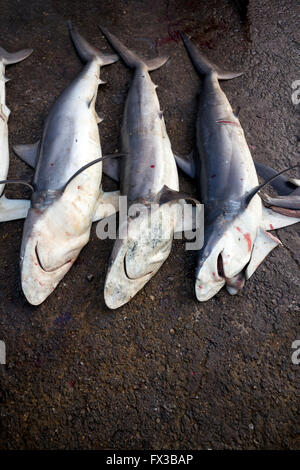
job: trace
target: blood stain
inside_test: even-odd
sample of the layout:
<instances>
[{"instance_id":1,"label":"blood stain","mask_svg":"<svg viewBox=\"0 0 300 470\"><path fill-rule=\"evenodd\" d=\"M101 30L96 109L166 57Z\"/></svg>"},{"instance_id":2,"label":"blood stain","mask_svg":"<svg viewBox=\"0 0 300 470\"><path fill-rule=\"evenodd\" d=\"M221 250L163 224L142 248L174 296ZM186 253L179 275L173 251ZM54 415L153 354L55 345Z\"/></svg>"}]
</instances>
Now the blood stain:
<instances>
[{"instance_id":1,"label":"blood stain","mask_svg":"<svg viewBox=\"0 0 300 470\"><path fill-rule=\"evenodd\" d=\"M251 251L252 244L250 235L251 234L247 233L243 235L245 236L244 237L248 244L248 251Z\"/></svg>"}]
</instances>

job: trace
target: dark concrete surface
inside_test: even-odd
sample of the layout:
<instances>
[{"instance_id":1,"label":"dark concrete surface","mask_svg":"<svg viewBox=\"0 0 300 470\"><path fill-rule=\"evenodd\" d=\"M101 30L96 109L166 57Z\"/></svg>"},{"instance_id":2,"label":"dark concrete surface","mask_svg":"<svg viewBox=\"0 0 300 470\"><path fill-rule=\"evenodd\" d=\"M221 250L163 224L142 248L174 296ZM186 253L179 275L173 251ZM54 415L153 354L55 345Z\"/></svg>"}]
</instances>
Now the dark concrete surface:
<instances>
[{"instance_id":1,"label":"dark concrete surface","mask_svg":"<svg viewBox=\"0 0 300 470\"><path fill-rule=\"evenodd\" d=\"M39 307L29 306L22 293L18 265L23 222L17 221L0 225L0 339L7 344L7 365L0 365L0 449L299 449L299 366L292 363L292 342L299 337L299 226L276 231L284 246L274 250L238 296L230 297L224 289L211 301L200 305L194 294L194 253L185 253L183 241L174 242L172 253L160 271L130 303L114 312L105 307L103 297L104 279L113 242L97 240L93 226L91 239L70 271L51 296ZM70 0L0 0L1 46L13 51L26 47L34 47L34 53L25 62L8 67L7 103L12 112L9 123L9 145L37 141L49 107L82 67L68 36L66 20L70 18L89 41L103 50L110 50L96 26L101 22L129 46L148 57L168 53L172 59L153 75L174 151L187 153L193 145L197 95L200 83L176 32L181 29L188 33L210 58L220 65L246 71L245 75L222 85L234 108L240 108L239 116L254 157L279 169L296 162L296 150L299 139L298 110L291 100L291 83L299 78L297 0L250 0L247 23L243 26L232 1L165 0L100 1ZM131 76L130 71L120 62L102 70L107 85L99 87L97 110L105 119L99 126L104 154L118 149L122 111ZM31 178L32 171L11 152L10 177ZM30 196L26 189L9 187L6 194L11 197ZM196 194L187 177L180 173L182 189ZM105 177L104 187L113 188L113 183Z\"/></svg>"}]
</instances>

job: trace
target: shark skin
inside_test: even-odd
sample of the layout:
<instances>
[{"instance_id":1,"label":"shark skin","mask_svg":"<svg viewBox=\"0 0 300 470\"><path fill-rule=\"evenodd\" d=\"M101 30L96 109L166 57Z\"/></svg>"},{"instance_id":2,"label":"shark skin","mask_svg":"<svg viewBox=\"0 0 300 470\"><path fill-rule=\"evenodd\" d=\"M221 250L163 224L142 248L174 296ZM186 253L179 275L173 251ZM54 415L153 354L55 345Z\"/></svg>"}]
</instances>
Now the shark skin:
<instances>
[{"instance_id":1,"label":"shark skin","mask_svg":"<svg viewBox=\"0 0 300 470\"><path fill-rule=\"evenodd\" d=\"M261 199L257 193L260 188L254 163L239 120L234 113L226 96L220 87L219 81L239 77L241 73L224 72L210 62L196 47L183 32L182 38L193 64L203 81L199 104L196 131L197 147L192 158L175 157L179 167L188 174L196 179L200 200L204 204L205 218L204 244L198 255L196 272L195 293L199 302L211 299L224 285L232 296L239 291L271 250L282 243L268 231L297 223L299 218L284 216L264 207Z\"/></svg>"}]
</instances>

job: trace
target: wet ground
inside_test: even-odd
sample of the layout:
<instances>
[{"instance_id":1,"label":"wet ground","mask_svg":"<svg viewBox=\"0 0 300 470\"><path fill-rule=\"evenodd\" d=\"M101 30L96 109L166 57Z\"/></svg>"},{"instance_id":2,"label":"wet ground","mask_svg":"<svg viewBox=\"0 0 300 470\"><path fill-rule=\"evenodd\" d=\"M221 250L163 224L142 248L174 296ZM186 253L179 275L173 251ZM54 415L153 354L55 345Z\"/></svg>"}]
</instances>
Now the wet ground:
<instances>
[{"instance_id":1,"label":"wet ground","mask_svg":"<svg viewBox=\"0 0 300 470\"><path fill-rule=\"evenodd\" d=\"M299 226L276 231L284 245L273 251L238 296L230 297L224 290L206 304L197 303L194 293L194 253L185 253L183 241L174 242L171 255L158 273L130 303L115 311L109 311L103 300L104 279L113 242L97 240L93 226L91 239L70 271L51 296L39 307L30 306L23 296L20 284L18 262L23 222L17 221L0 225L0 340L5 341L7 350L6 365L0 365L0 449L11 449L299 449L299 366L291 361L293 340L300 339L299 318ZM110 50L96 26L101 22L132 48L148 57L168 53L172 59L153 75L174 151L185 154L193 146L197 95L200 83L178 37L179 28L187 32L210 58L220 65L245 70L245 75L222 85L234 109L240 108L239 116L254 157L279 169L295 163L299 135L297 107L291 102L292 82L300 77L297 62L297 0L250 0L247 23L243 26L233 1L176 0L36 1L0 0L1 46L13 51L26 47L34 47L34 53L25 62L8 67L7 103L12 112L9 123L10 145L36 141L40 136L43 122L51 104L82 67L68 36L66 20L70 18L89 41L103 50ZM104 154L115 151L119 145L119 132L123 107L131 76L130 71L120 62L102 70L107 85L100 87L96 109L105 119L99 126ZM31 178L33 172L11 152L10 177ZM29 196L25 189L9 187L7 196ZM196 194L188 178L180 174L181 188ZM113 183L105 177L104 187L113 188Z\"/></svg>"}]
</instances>

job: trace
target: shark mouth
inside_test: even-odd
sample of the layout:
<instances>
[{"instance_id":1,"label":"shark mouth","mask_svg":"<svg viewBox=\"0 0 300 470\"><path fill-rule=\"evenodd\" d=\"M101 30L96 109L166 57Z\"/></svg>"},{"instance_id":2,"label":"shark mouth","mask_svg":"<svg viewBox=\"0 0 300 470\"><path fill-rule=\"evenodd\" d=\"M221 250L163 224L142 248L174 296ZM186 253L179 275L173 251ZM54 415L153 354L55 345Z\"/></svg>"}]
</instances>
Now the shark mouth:
<instances>
[{"instance_id":1,"label":"shark mouth","mask_svg":"<svg viewBox=\"0 0 300 470\"><path fill-rule=\"evenodd\" d=\"M129 275L127 270L126 263L126 259L127 251L124 256L123 263L124 271L125 275L128 279L129 280L135 281L136 280L141 280L146 276L152 275L153 273L153 271L149 271L149 272L139 277L133 277Z\"/></svg>"},{"instance_id":2,"label":"shark mouth","mask_svg":"<svg viewBox=\"0 0 300 470\"><path fill-rule=\"evenodd\" d=\"M35 253L37 261L37 262L41 270L46 273L54 273L59 270L65 267L73 261L72 259L69 260L58 267L51 269L45 269L40 259L38 252L38 244L36 244L35 249Z\"/></svg>"},{"instance_id":3,"label":"shark mouth","mask_svg":"<svg viewBox=\"0 0 300 470\"><path fill-rule=\"evenodd\" d=\"M240 290L244 287L245 281L245 269L236 275L230 278L226 277L225 275L222 254L220 253L217 260L217 265L218 275L225 280L226 284L226 288L229 293L229 294L233 295L237 294L239 290Z\"/></svg>"},{"instance_id":4,"label":"shark mouth","mask_svg":"<svg viewBox=\"0 0 300 470\"><path fill-rule=\"evenodd\" d=\"M128 266L126 266L126 256L128 252L128 241L117 239L111 256L111 261L107 273L105 281L104 294L105 304L111 309L115 309L120 307L130 301L157 272L165 260L155 266L155 269L149 271L141 276L137 277L132 276L132 274L128 272Z\"/></svg>"},{"instance_id":5,"label":"shark mouth","mask_svg":"<svg viewBox=\"0 0 300 470\"><path fill-rule=\"evenodd\" d=\"M24 256L21 256L21 280L23 292L28 302L33 305L39 305L46 300L46 299L53 291L61 280L69 270L72 264L73 260L71 260L59 267L51 271L49 270L45 270L38 253L38 245L36 244L25 249Z\"/></svg>"}]
</instances>

